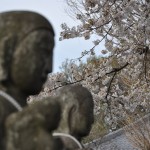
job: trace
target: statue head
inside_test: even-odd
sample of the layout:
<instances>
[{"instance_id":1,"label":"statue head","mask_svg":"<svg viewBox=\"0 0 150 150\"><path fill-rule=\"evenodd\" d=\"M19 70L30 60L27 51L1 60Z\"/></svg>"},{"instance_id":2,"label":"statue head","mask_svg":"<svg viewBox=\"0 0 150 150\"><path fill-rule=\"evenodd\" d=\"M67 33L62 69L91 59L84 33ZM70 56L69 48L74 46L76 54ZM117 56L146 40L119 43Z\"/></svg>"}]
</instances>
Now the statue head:
<instances>
[{"instance_id":1,"label":"statue head","mask_svg":"<svg viewBox=\"0 0 150 150\"><path fill-rule=\"evenodd\" d=\"M58 93L58 95L61 97L58 99L61 105L62 109L62 115L58 129L58 132L62 132L70 134L75 137L79 140L81 140L81 138L88 135L91 129L92 125L94 121L94 112L93 114L94 104L93 99L91 94L86 88L81 86L82 85L75 85L71 86L66 86L60 89Z\"/></svg>"},{"instance_id":2,"label":"statue head","mask_svg":"<svg viewBox=\"0 0 150 150\"><path fill-rule=\"evenodd\" d=\"M33 12L19 11L12 12L6 12L0 14L0 84L4 84L5 86L9 85L18 89L23 93L28 96L29 95L37 94L41 89L43 84L47 78L47 74L52 71L52 61L54 42L54 32L52 27L50 23L42 16L38 14Z\"/></svg>"}]
</instances>

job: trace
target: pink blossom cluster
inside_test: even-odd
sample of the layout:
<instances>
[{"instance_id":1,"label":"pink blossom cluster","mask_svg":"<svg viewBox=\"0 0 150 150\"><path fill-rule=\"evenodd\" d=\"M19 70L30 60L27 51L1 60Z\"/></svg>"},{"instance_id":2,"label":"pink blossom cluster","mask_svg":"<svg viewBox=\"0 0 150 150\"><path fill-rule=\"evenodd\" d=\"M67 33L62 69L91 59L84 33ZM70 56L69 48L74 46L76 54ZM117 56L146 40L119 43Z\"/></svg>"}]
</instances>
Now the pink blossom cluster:
<instances>
[{"instance_id":1,"label":"pink blossom cluster","mask_svg":"<svg viewBox=\"0 0 150 150\"><path fill-rule=\"evenodd\" d=\"M56 91L63 86L70 84L81 84L90 90L93 96L95 105L95 114L99 114L102 109L105 113L105 122L114 130L117 126L118 122L128 115L141 111L146 112L150 112L150 41L150 0L75 0L66 0L67 4L74 14L74 15L80 22L78 26L68 27L67 23L62 23L62 31L60 35L60 40L80 37L84 37L85 40L90 39L91 35L97 34L99 38L93 41L94 47L90 50L84 51L80 59L88 53L94 53L95 48L104 40L106 49L100 49L103 54L109 53L108 57L96 59L85 64L79 70L79 66L74 62L67 65L68 70L62 73L50 74L44 89L40 95L55 95Z\"/></svg>"}]
</instances>

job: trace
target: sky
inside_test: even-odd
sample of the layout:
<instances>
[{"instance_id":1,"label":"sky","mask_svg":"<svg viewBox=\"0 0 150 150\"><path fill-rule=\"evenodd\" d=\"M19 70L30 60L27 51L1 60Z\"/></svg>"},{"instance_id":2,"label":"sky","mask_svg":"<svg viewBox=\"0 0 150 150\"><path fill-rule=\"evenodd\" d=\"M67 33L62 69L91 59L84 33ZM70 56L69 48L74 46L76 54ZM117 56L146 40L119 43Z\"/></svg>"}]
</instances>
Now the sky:
<instances>
[{"instance_id":1,"label":"sky","mask_svg":"<svg viewBox=\"0 0 150 150\"><path fill-rule=\"evenodd\" d=\"M55 33L55 42L53 66L53 72L55 72L55 73L60 71L59 67L60 67L63 61L65 61L66 58L73 59L80 57L82 51L90 49L93 45L92 46L92 42L86 41L82 38L80 38L68 40L59 41L59 36L61 29L60 25L65 22L69 24L71 27L75 24L78 24L65 12L66 6L64 0L0 0L0 12L3 12L15 10L25 10L37 12L46 17L51 23L54 29Z\"/></svg>"}]
</instances>

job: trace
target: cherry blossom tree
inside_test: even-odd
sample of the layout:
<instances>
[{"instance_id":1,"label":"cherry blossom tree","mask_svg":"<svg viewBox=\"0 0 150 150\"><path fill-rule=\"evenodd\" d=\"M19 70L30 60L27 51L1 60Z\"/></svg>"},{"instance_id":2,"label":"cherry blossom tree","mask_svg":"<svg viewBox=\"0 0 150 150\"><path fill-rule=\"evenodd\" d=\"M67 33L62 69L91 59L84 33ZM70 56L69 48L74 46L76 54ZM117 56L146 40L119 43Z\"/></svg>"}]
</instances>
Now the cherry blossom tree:
<instances>
[{"instance_id":1,"label":"cherry blossom tree","mask_svg":"<svg viewBox=\"0 0 150 150\"><path fill-rule=\"evenodd\" d=\"M89 50L83 51L81 57L76 60L72 61L73 62L67 66L71 76L71 80L68 80L64 72L50 75L47 83L41 95L55 95L55 91L61 87L70 84L81 84L89 89L92 93L95 104L95 114L101 113L101 110L105 112L105 121L111 129L115 129L117 126L119 121L124 119L128 115L139 112L139 108L146 113L150 112L150 91L149 93L150 85L150 0L65 0L70 14L73 17L80 23L76 26L70 27L65 23L61 23L62 31L60 34L60 40L83 37L85 40L89 40L93 34L98 36L93 42L93 47ZM103 54L107 53L107 57L100 58L85 64L83 68L79 70L76 61L82 59L86 54L94 55L95 48L99 46L103 40L105 44L105 49L100 49Z\"/></svg>"}]
</instances>

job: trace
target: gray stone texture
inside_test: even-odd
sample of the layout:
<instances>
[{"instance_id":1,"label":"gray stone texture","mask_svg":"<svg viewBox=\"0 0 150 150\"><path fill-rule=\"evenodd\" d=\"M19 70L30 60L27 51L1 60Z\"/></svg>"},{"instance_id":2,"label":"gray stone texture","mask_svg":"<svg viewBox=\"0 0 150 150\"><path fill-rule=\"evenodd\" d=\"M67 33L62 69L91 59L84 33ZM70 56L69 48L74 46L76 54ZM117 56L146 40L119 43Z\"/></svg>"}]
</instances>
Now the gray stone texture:
<instances>
[{"instance_id":1,"label":"gray stone texture","mask_svg":"<svg viewBox=\"0 0 150 150\"><path fill-rule=\"evenodd\" d=\"M79 141L81 141L83 137L87 136L89 133L94 122L94 114L93 110L94 108L94 104L92 96L90 92L85 88L80 85L69 85L71 86L66 86L60 89L57 94L59 96L58 100L61 106L62 112L62 113L59 126L55 132L57 132L69 134L76 138ZM74 142L71 142L71 140L63 137L64 138L61 138L66 148L71 149L77 148Z\"/></svg>"},{"instance_id":2,"label":"gray stone texture","mask_svg":"<svg viewBox=\"0 0 150 150\"><path fill-rule=\"evenodd\" d=\"M29 106L24 108L21 112L14 113L7 118L6 123L6 132L7 130L6 137L6 150L27 150L25 149L32 150L55 150L53 149L59 150L63 148L63 145L61 141L52 137L52 131L57 128L60 120L61 110L60 106L56 99L57 98L46 98L41 101L43 102L39 101Z\"/></svg>"},{"instance_id":3,"label":"gray stone texture","mask_svg":"<svg viewBox=\"0 0 150 150\"><path fill-rule=\"evenodd\" d=\"M102 138L98 139L95 140L90 143L86 144L85 147L92 148L94 150L141 150L138 148L134 146L136 145L134 145L132 140L129 139L127 135L130 130L125 131L125 128L122 128L118 130L111 133L107 135ZM147 125L149 128L150 124L150 114L149 114L144 117L144 118L139 120L134 123L135 124L139 127L140 127L140 129L145 126ZM128 126L126 126L127 130L128 128L130 129L130 125L132 131L133 124L131 124ZM146 132L147 132L150 131L150 130L147 131L147 128L146 130L142 130L145 131L142 133L147 134Z\"/></svg>"},{"instance_id":4,"label":"gray stone texture","mask_svg":"<svg viewBox=\"0 0 150 150\"><path fill-rule=\"evenodd\" d=\"M48 97L36 102L36 98L34 103L25 108L21 111L13 114L8 117L6 121L6 150L24 150L28 147L28 150L41 150L41 146L43 150L62 150L64 146L65 150L74 150L80 147L71 139L67 137L61 136L52 136L53 129L55 133L63 133L71 135L75 138L81 141L82 137L88 135L90 131L94 120L93 109L93 99L91 93L85 88L79 85L74 85L72 86L68 86L61 88L56 97ZM25 142L24 139L28 139Z\"/></svg>"},{"instance_id":5,"label":"gray stone texture","mask_svg":"<svg viewBox=\"0 0 150 150\"><path fill-rule=\"evenodd\" d=\"M33 12L21 11L13 11L9 12L0 13L0 90L10 95L23 107L26 105L26 98L30 95L39 93L45 81L46 81L48 72L51 72L52 68L52 61L54 42L54 32L50 23L42 16L38 14ZM5 146L5 122L7 117L12 113L17 111L15 107L7 101L4 97L0 96L0 149L3 150L5 149L4 144Z\"/></svg>"}]
</instances>

